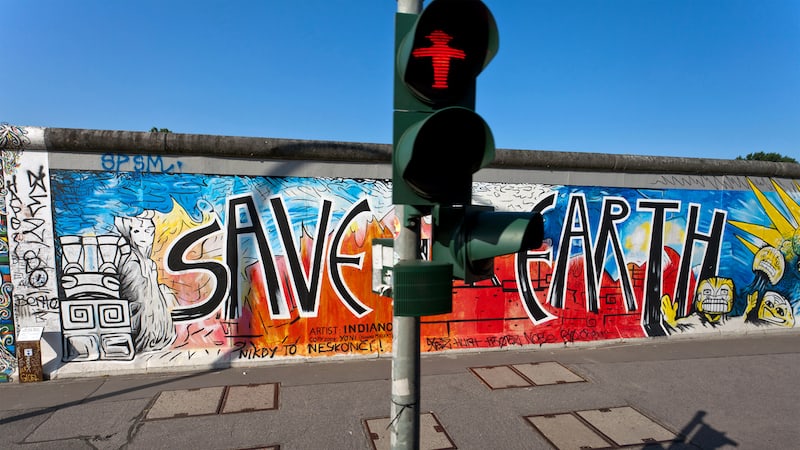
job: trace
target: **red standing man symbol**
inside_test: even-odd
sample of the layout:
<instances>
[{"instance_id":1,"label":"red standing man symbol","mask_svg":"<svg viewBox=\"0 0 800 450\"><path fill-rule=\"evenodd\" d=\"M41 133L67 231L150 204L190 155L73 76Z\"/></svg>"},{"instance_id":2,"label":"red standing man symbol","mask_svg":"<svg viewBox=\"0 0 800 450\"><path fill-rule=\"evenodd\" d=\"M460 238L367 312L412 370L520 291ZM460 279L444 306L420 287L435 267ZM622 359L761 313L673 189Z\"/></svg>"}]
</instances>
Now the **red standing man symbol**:
<instances>
[{"instance_id":1,"label":"red standing man symbol","mask_svg":"<svg viewBox=\"0 0 800 450\"><path fill-rule=\"evenodd\" d=\"M419 58L432 57L433 75L434 80L432 88L437 89L448 89L448 77L451 59L465 59L465 51L449 47L448 43L452 40L452 36L440 30L436 30L426 37L432 42L432 46L425 48L418 48L412 51L412 56Z\"/></svg>"}]
</instances>

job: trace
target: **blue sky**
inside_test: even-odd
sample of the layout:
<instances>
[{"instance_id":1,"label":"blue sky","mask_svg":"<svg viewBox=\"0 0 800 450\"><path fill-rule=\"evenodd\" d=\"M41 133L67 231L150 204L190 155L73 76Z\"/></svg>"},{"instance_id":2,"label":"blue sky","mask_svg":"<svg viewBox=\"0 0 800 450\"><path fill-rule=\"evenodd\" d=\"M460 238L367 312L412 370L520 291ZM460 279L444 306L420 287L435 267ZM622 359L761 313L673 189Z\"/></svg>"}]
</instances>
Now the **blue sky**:
<instances>
[{"instance_id":1,"label":"blue sky","mask_svg":"<svg viewBox=\"0 0 800 450\"><path fill-rule=\"evenodd\" d=\"M395 0L195 1L22 1L0 0L4 16L0 37L4 50L0 82L4 87L0 111L0 121L18 125L147 131L154 125L186 133L390 143L392 131L393 52ZM492 128L498 148L695 157L730 158L757 151L776 152L800 159L800 1L790 0L484 0L497 20L501 49L479 79L476 108Z\"/></svg>"}]
</instances>

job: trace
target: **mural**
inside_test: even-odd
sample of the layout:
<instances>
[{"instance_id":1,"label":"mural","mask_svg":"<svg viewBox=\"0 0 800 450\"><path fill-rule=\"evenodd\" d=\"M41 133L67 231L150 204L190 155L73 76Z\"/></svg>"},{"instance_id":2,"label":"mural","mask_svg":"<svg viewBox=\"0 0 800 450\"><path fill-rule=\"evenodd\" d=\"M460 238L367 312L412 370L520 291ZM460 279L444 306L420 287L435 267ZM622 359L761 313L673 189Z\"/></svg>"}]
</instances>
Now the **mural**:
<instances>
[{"instance_id":1,"label":"mural","mask_svg":"<svg viewBox=\"0 0 800 450\"><path fill-rule=\"evenodd\" d=\"M7 192L6 185L6 174L13 174L17 167L20 152L30 141L24 128L2 123L0 127L0 145L2 160L2 171L0 171L0 280L0 342L0 382L9 382L17 366L12 293L13 289L11 279L9 252L7 209L5 200Z\"/></svg>"},{"instance_id":2,"label":"mural","mask_svg":"<svg viewBox=\"0 0 800 450\"><path fill-rule=\"evenodd\" d=\"M0 199L0 236L0 277L2 281L0 285L0 382L8 382L17 365L16 360L15 331L14 327L12 303L12 287L9 262L9 245L7 231L7 219L5 214L4 195ZM5 190L1 186L0 191Z\"/></svg>"},{"instance_id":3,"label":"mural","mask_svg":"<svg viewBox=\"0 0 800 450\"><path fill-rule=\"evenodd\" d=\"M391 351L392 300L372 292L372 239L394 237L398 228L387 180L222 176L157 172L101 172L52 170L50 176L59 284L58 304L66 362L128 360L166 357L180 364L199 353L242 360L382 353ZM455 283L453 313L422 318L422 344L425 351L531 345L692 333L737 331L752 327L793 327L799 304L800 207L796 201L798 187L767 180L747 180L749 190L652 189L476 183L473 201L503 210L543 212L547 241L538 249L495 259L495 278L473 284ZM430 223L423 224L423 238L430 237Z\"/></svg>"},{"instance_id":4,"label":"mural","mask_svg":"<svg viewBox=\"0 0 800 450\"><path fill-rule=\"evenodd\" d=\"M385 181L325 179L236 177L180 174L54 171L51 179L54 192L54 224L60 248L63 297L60 303L65 361L128 360L155 352L210 350L234 353L238 358L251 359L328 354L373 354L391 350L391 300L371 293L371 256L367 250L373 237L391 237L395 226L389 187Z\"/></svg>"},{"instance_id":5,"label":"mural","mask_svg":"<svg viewBox=\"0 0 800 450\"><path fill-rule=\"evenodd\" d=\"M388 180L214 175L183 173L185 166L178 158L104 153L95 171L49 169L47 152L24 149L30 141L25 129L2 124L0 128L3 168L0 226L0 380L9 380L16 368L14 332L22 326L39 326L61 337L60 357L64 363L146 367L151 363L174 365L293 358L383 354L392 351L392 300L373 291L373 275L382 283L385 272L373 273L372 240L393 238L399 230ZM545 241L541 248L496 258L494 278L471 284L454 282L453 313L422 318L421 350L430 352L698 333L734 333L756 328L793 328L800 309L800 187L796 181L738 177L677 177L656 175L650 188L494 183L474 183L473 202L508 211L539 211L545 217ZM431 239L431 222L423 220L422 239Z\"/></svg>"},{"instance_id":6,"label":"mural","mask_svg":"<svg viewBox=\"0 0 800 450\"><path fill-rule=\"evenodd\" d=\"M45 152L21 151L16 154L16 168L5 173L5 200L9 246L10 274L13 281L13 300L15 320L18 327L33 326L43 327L45 331L60 331L58 294L54 238L52 226L53 211L50 190L47 154Z\"/></svg>"}]
</instances>

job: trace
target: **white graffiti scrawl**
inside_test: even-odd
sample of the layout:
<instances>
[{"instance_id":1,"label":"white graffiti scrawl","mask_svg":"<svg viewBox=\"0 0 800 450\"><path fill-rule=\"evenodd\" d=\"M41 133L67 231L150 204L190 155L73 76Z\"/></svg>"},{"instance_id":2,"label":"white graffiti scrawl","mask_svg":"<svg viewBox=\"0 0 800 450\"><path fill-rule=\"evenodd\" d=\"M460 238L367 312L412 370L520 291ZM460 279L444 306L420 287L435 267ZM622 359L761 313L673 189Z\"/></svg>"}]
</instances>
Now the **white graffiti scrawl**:
<instances>
[{"instance_id":1,"label":"white graffiti scrawl","mask_svg":"<svg viewBox=\"0 0 800 450\"><path fill-rule=\"evenodd\" d=\"M27 150L19 153L18 165L13 172L4 174L8 220L9 253L13 288L13 305L17 326L44 326L46 331L59 331L60 327L53 241L52 205L49 184L49 173L47 153Z\"/></svg>"}]
</instances>

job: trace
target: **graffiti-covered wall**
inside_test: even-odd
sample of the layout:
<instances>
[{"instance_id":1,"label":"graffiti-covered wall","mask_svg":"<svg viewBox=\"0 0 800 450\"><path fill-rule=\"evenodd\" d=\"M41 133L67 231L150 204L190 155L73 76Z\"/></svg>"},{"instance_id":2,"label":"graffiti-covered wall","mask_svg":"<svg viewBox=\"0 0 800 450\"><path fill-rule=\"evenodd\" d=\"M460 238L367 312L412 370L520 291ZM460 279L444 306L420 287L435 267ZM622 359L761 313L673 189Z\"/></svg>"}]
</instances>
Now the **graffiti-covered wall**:
<instances>
[{"instance_id":1,"label":"graffiti-covered wall","mask_svg":"<svg viewBox=\"0 0 800 450\"><path fill-rule=\"evenodd\" d=\"M15 173L19 153L30 141L27 136L27 131L20 127L16 127L5 124L0 124L0 147L2 163L2 174L0 192L0 276L2 280L0 284L0 383L9 381L16 368L15 343L15 333L12 304L12 288L9 259L8 219L7 214L5 173Z\"/></svg>"},{"instance_id":2,"label":"graffiti-covered wall","mask_svg":"<svg viewBox=\"0 0 800 450\"><path fill-rule=\"evenodd\" d=\"M252 363L279 359L384 355L392 351L392 302L374 289L372 240L394 237L400 227L391 200L391 182L385 178L361 177L356 167L344 167L352 176L258 174L269 170L257 167L244 174L211 157L126 154L112 151L80 156L20 147L4 152L6 252L3 260L13 287L4 283L0 327L12 340L3 339L3 363L13 363L13 326L40 326L58 336L54 371L135 371L143 368ZM472 202L500 210L541 212L545 219L545 241L541 248L495 259L495 277L474 284L454 283L453 313L422 318L422 349L429 352L680 335L691 333L738 333L746 330L793 328L800 306L800 187L795 179L762 176L694 177L692 184L654 174L649 184L602 186L577 182L566 184L520 182L519 172L512 178L475 182ZM430 239L430 222L422 226L423 239ZM26 129L5 130L26 139ZM16 324L8 321L12 307Z\"/></svg>"}]
</instances>

